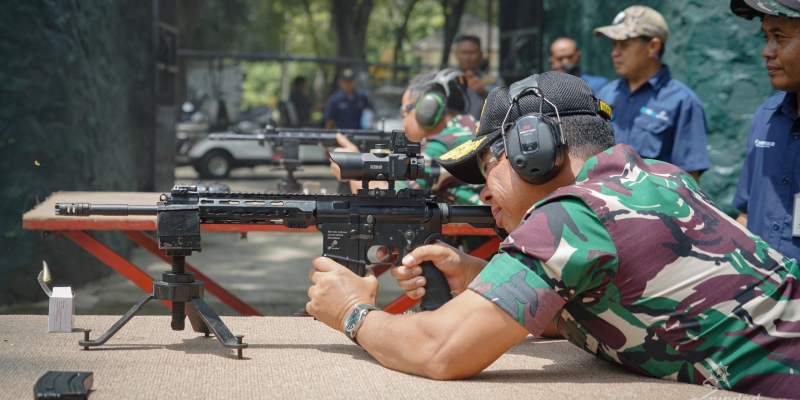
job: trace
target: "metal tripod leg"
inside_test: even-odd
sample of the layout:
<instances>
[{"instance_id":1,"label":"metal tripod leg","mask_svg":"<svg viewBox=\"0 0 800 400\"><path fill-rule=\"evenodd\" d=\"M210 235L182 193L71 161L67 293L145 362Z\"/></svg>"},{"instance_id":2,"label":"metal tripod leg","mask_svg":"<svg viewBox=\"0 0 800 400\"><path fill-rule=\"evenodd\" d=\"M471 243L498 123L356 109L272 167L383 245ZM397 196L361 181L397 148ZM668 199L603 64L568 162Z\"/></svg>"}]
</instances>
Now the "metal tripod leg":
<instances>
[{"instance_id":1,"label":"metal tripod leg","mask_svg":"<svg viewBox=\"0 0 800 400\"><path fill-rule=\"evenodd\" d=\"M207 325L204 321L199 315L196 306L191 302L185 302L186 307L185 310L194 332L204 333L207 338L210 332Z\"/></svg>"},{"instance_id":2,"label":"metal tripod leg","mask_svg":"<svg viewBox=\"0 0 800 400\"><path fill-rule=\"evenodd\" d=\"M79 345L84 347L85 351L91 346L99 346L103 344L108 340L142 309L150 300L154 299L153 294L147 294L140 302L135 305L120 319L107 331L99 338L93 341L89 341L89 334L90 330L84 330L85 338L79 341Z\"/></svg>"},{"instance_id":3,"label":"metal tripod leg","mask_svg":"<svg viewBox=\"0 0 800 400\"><path fill-rule=\"evenodd\" d=\"M212 331L223 346L228 348L237 349L238 357L240 360L242 357L242 349L247 348L248 344L242 343L243 334L234 336L227 327L221 320L218 314L200 297L191 298L191 302L196 310L197 314L211 331Z\"/></svg>"}]
</instances>

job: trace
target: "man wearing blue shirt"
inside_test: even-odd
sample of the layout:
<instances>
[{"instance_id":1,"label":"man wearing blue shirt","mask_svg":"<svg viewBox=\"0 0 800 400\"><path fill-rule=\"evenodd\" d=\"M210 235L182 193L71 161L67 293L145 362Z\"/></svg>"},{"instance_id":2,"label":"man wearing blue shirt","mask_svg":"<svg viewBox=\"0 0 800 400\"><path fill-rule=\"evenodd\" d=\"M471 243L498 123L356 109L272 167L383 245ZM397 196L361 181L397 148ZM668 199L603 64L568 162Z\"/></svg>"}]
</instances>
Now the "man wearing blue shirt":
<instances>
[{"instance_id":1,"label":"man wearing blue shirt","mask_svg":"<svg viewBox=\"0 0 800 400\"><path fill-rule=\"evenodd\" d=\"M356 83L354 71L350 69L344 69L337 80L340 90L331 95L328 100L324 109L325 129L362 129L361 120L364 109L372 107L365 93L355 88Z\"/></svg>"},{"instance_id":2,"label":"man wearing blue shirt","mask_svg":"<svg viewBox=\"0 0 800 400\"><path fill-rule=\"evenodd\" d=\"M550 48L550 56L549 60L552 71L558 71L567 73L579 77L588 83L593 92L596 93L609 82L605 77L591 75L587 73L580 68L580 64L581 52L578 48L577 44L573 39L562 37L554 41Z\"/></svg>"},{"instance_id":3,"label":"man wearing blue shirt","mask_svg":"<svg viewBox=\"0 0 800 400\"><path fill-rule=\"evenodd\" d=\"M766 42L762 52L772 86L781 91L764 102L756 112L751 122L746 155L733 205L741 212L737 220L786 257L800 259L800 200L796 199L800 193L800 124L798 98L800 91L800 2L784 0L735 0L730 2L733 13L748 19L762 17L762 29Z\"/></svg>"},{"instance_id":4,"label":"man wearing blue shirt","mask_svg":"<svg viewBox=\"0 0 800 400\"><path fill-rule=\"evenodd\" d=\"M700 100L690 88L671 77L668 67L660 62L669 33L666 22L661 14L651 8L643 6L632 6L618 14L611 25L594 29L596 37L607 37L613 40L614 48L611 54L615 70L621 78L610 83L597 92L597 96L612 107L613 117L610 122L614 129L617 143L625 143L634 148L642 157L656 159L674 164L689 173L697 180L701 172L709 168L704 111Z\"/></svg>"}]
</instances>

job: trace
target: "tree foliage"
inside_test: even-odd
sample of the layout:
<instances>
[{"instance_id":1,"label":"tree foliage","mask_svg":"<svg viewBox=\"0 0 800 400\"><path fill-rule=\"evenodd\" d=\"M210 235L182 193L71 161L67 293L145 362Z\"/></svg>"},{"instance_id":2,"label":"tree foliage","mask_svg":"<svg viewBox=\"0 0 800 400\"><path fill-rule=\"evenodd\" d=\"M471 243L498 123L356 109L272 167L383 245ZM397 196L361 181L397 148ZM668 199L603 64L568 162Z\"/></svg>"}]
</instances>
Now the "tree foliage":
<instances>
[{"instance_id":1,"label":"tree foliage","mask_svg":"<svg viewBox=\"0 0 800 400\"><path fill-rule=\"evenodd\" d=\"M445 16L444 29L444 43L440 67L443 68L447 67L450 53L450 45L452 43L459 28L461 19L467 2L467 0L440 0L442 5L443 11Z\"/></svg>"},{"instance_id":2,"label":"tree foliage","mask_svg":"<svg viewBox=\"0 0 800 400\"><path fill-rule=\"evenodd\" d=\"M186 48L235 52L257 52L315 56L345 56L362 58L371 62L408 64L416 61L410 53L413 43L449 25L449 41L453 40L461 14L471 13L484 18L489 0L309 0L290 1L260 0L181 0L181 47ZM280 91L281 65L274 62L244 62L243 106L247 108L262 105L275 106ZM336 70L333 64L289 63L288 71L291 76L304 75L313 83L319 75L327 84L317 95L324 99L327 95Z\"/></svg>"}]
</instances>

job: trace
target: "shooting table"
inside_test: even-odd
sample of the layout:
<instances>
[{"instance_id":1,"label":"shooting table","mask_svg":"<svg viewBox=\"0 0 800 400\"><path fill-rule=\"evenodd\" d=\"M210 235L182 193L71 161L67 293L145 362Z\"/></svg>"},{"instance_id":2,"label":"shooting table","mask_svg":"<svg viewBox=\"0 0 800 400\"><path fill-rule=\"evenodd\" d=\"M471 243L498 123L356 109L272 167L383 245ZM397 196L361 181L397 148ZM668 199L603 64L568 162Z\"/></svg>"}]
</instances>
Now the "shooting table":
<instances>
[{"instance_id":1,"label":"shooting table","mask_svg":"<svg viewBox=\"0 0 800 400\"><path fill-rule=\"evenodd\" d=\"M171 262L163 250L159 249L154 239L143 231L156 231L156 216L105 216L75 217L55 216L54 211L55 203L74 203L148 205L156 205L162 193L120 192L55 192L45 201L23 215L23 229L42 231L44 235L52 233L58 238L64 235L132 282L148 294L152 291L153 279L146 273L88 233L93 230L106 231L113 230L122 231L129 239L166 262ZM261 313L196 269L187 262L186 270L195 273L195 277L205 283L205 290L242 315L249 316L261 316ZM486 228L477 229L467 225L453 224L443 226L443 234L464 236L471 235L487 236L493 238L474 250L471 254L481 258L487 258L497 251L500 241L492 229ZM278 225L220 224L201 224L201 230L208 231L245 233L249 231L294 232L318 233L314 227L303 229L291 229ZM387 312L402 313L419 302L403 295L382 308ZM378 274L386 271L387 267L376 267L374 271ZM169 308L170 302L162 301Z\"/></svg>"},{"instance_id":2,"label":"shooting table","mask_svg":"<svg viewBox=\"0 0 800 400\"><path fill-rule=\"evenodd\" d=\"M710 388L643 377L596 358L564 340L544 340L527 337L481 373L472 378L458 381L440 382L396 372L380 366L371 356L340 333L311 318L277 317L222 317L233 331L242 333L250 344L243 360L237 360L235 351L220 347L215 339L198 336L192 331L170 331L168 316L138 316L104 347L84 350L77 345L82 333L47 333L47 316L0 315L0 399L29 399L34 383L47 371L92 371L95 383L88 399L189 399L316 398L503 399L562 398L591 399L665 398L674 399L737 397L735 392L715 392ZM116 321L116 316L79 316L74 319L78 328L106 329Z\"/></svg>"}]
</instances>

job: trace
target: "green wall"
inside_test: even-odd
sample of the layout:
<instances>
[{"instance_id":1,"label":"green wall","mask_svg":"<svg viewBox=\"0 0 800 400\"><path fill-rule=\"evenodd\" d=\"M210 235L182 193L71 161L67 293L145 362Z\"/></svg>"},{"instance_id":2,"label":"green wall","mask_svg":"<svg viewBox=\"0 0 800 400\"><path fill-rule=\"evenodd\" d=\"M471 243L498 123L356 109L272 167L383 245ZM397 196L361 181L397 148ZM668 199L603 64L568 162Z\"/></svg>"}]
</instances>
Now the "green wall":
<instances>
[{"instance_id":1,"label":"green wall","mask_svg":"<svg viewBox=\"0 0 800 400\"><path fill-rule=\"evenodd\" d=\"M5 0L0 3L0 149L0 307L15 301L46 299L35 280L43 259L48 262L56 284L75 286L110 272L104 265L68 240L42 239L39 233L22 230L21 216L55 191L145 191L152 182L153 148L153 129L150 2L117 0L69 0L49 1ZM126 254L131 244L120 235L98 234L98 238L111 244L116 251Z\"/></svg>"},{"instance_id":2,"label":"green wall","mask_svg":"<svg viewBox=\"0 0 800 400\"><path fill-rule=\"evenodd\" d=\"M585 0L564 1L560 0L545 0L544 53L549 55L549 44L558 37L567 36L578 41L582 52L582 68L590 73L616 79L610 57L611 40L593 38L593 28L610 24L617 13L634 4L648 5L663 14L670 28L670 35L663 60L670 68L673 77L687 84L701 99L705 109L712 168L701 176L701 185L725 211L732 215L739 213L731 205L745 150L750 121L754 112L762 102L775 93L764 68L764 61L760 54L763 44L759 20L749 21L736 17L730 12L728 0L700 1L687 0L634 2L613 0L607 1Z\"/></svg>"}]
</instances>

